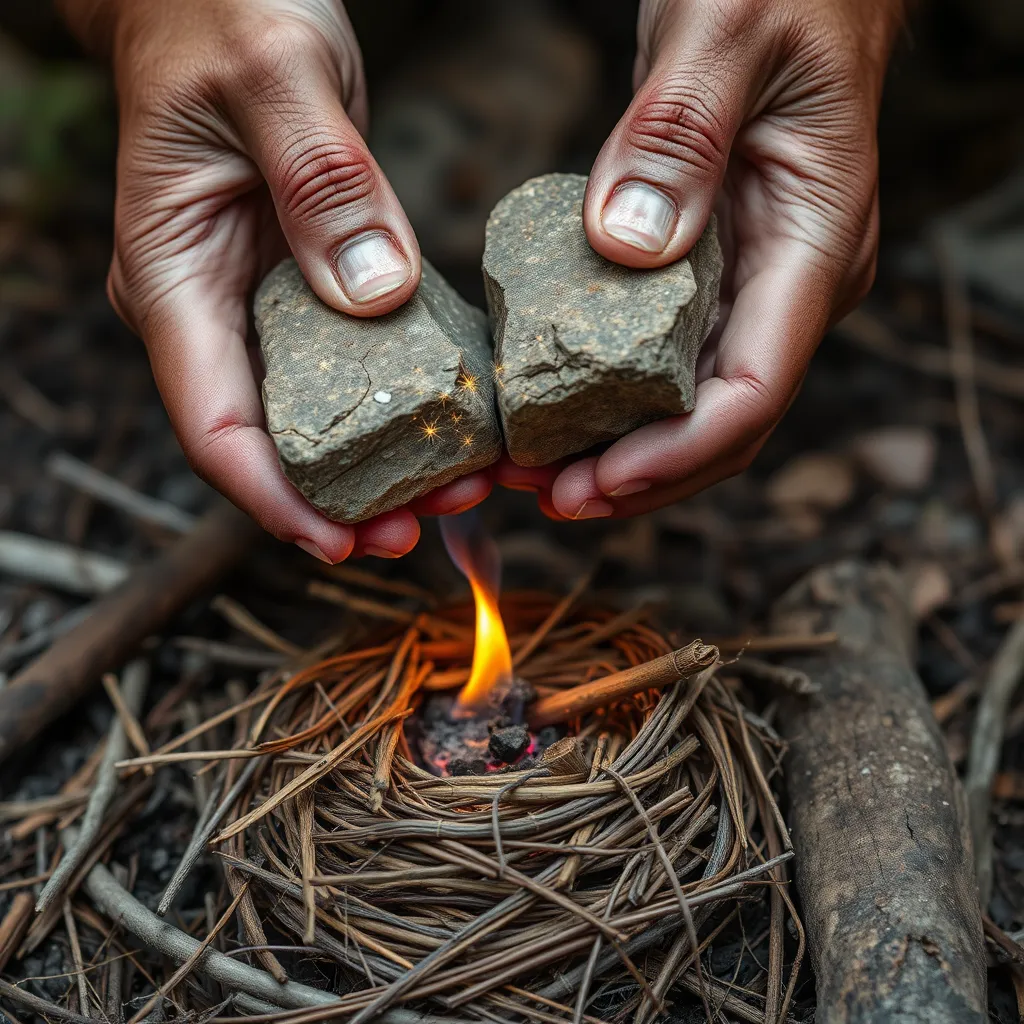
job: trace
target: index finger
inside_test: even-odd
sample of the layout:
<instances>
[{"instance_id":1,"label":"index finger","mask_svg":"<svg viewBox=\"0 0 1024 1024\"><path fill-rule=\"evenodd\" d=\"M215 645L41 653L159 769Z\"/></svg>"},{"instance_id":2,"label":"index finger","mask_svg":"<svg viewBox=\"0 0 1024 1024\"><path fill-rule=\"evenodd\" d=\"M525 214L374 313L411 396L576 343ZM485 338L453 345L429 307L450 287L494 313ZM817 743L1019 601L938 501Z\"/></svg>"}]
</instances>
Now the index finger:
<instances>
[{"instance_id":1,"label":"index finger","mask_svg":"<svg viewBox=\"0 0 1024 1024\"><path fill-rule=\"evenodd\" d=\"M316 511L283 474L273 442L265 430L262 406L245 347L245 312L241 299L223 296L194 278L175 287L148 316L143 327L155 379L176 434L192 468L275 537L296 544L325 561L335 563L347 557L353 548L354 529L332 521Z\"/></svg>"}]
</instances>

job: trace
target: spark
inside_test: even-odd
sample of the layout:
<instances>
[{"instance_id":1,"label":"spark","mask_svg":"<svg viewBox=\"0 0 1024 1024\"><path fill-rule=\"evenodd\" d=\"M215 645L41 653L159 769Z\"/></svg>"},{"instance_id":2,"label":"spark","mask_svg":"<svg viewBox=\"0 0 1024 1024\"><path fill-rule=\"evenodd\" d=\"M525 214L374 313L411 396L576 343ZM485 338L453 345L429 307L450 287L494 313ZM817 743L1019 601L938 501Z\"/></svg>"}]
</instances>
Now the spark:
<instances>
[{"instance_id":1,"label":"spark","mask_svg":"<svg viewBox=\"0 0 1024 1024\"><path fill-rule=\"evenodd\" d=\"M441 404L442 408L445 407L446 403L451 400L451 395L447 390L439 392L437 400Z\"/></svg>"},{"instance_id":2,"label":"spark","mask_svg":"<svg viewBox=\"0 0 1024 1024\"><path fill-rule=\"evenodd\" d=\"M504 382L503 377L505 372L505 368L503 364L495 364L493 368L493 381L496 387L500 390L504 388Z\"/></svg>"},{"instance_id":3,"label":"spark","mask_svg":"<svg viewBox=\"0 0 1024 1024\"><path fill-rule=\"evenodd\" d=\"M437 439L440 433L436 420L425 423L418 428L426 440L433 442Z\"/></svg>"},{"instance_id":4,"label":"spark","mask_svg":"<svg viewBox=\"0 0 1024 1024\"><path fill-rule=\"evenodd\" d=\"M450 416L452 423L457 425L463 417L462 413L451 412Z\"/></svg>"},{"instance_id":5,"label":"spark","mask_svg":"<svg viewBox=\"0 0 1024 1024\"><path fill-rule=\"evenodd\" d=\"M463 390L471 392L476 392L478 385L478 380L476 376L467 372L463 371L457 381L458 386Z\"/></svg>"},{"instance_id":6,"label":"spark","mask_svg":"<svg viewBox=\"0 0 1024 1024\"><path fill-rule=\"evenodd\" d=\"M462 436L461 442L462 446L467 448L472 447L474 440L474 434L468 434Z\"/></svg>"}]
</instances>

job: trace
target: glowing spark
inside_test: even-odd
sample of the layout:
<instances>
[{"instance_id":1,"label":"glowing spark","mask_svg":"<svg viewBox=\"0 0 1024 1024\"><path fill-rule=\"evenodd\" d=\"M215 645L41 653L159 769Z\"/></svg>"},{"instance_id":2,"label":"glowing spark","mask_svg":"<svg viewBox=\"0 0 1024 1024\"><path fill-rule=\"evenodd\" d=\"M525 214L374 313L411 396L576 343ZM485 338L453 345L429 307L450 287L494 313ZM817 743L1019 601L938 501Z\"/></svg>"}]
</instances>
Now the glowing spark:
<instances>
[{"instance_id":1,"label":"glowing spark","mask_svg":"<svg viewBox=\"0 0 1024 1024\"><path fill-rule=\"evenodd\" d=\"M447 391L441 391L438 395L438 400L443 408L449 400L450 401L451 397L450 393Z\"/></svg>"},{"instance_id":2,"label":"glowing spark","mask_svg":"<svg viewBox=\"0 0 1024 1024\"><path fill-rule=\"evenodd\" d=\"M426 440L433 442L438 438L440 432L438 427L436 421L431 421L418 428Z\"/></svg>"},{"instance_id":3,"label":"glowing spark","mask_svg":"<svg viewBox=\"0 0 1024 1024\"><path fill-rule=\"evenodd\" d=\"M475 375L463 372L458 379L457 383L461 389L472 393L476 391L478 386L478 381Z\"/></svg>"},{"instance_id":4,"label":"glowing spark","mask_svg":"<svg viewBox=\"0 0 1024 1024\"><path fill-rule=\"evenodd\" d=\"M472 447L474 440L474 435L468 434L463 436L461 442L463 447Z\"/></svg>"},{"instance_id":5,"label":"glowing spark","mask_svg":"<svg viewBox=\"0 0 1024 1024\"><path fill-rule=\"evenodd\" d=\"M452 412L450 415L452 422L457 425L461 420L464 414Z\"/></svg>"}]
</instances>

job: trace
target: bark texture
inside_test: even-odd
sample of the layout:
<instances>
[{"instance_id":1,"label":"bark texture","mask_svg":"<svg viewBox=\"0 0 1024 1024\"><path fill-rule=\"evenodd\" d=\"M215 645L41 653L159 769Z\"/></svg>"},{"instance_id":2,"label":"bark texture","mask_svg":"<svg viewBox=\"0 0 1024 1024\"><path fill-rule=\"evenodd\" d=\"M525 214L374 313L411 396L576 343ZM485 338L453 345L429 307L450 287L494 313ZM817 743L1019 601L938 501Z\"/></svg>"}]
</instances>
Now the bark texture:
<instances>
[{"instance_id":1,"label":"bark texture","mask_svg":"<svg viewBox=\"0 0 1024 1024\"><path fill-rule=\"evenodd\" d=\"M814 696L787 698L781 725L791 748L786 767L796 856L796 881L803 905L817 987L817 1024L971 1024L986 1021L986 968L982 926L962 793L913 662L913 626L900 579L890 567L845 562L813 571L784 596L775 607L774 626L777 631L836 631L837 645L787 662L806 672L821 689Z\"/></svg>"}]
</instances>

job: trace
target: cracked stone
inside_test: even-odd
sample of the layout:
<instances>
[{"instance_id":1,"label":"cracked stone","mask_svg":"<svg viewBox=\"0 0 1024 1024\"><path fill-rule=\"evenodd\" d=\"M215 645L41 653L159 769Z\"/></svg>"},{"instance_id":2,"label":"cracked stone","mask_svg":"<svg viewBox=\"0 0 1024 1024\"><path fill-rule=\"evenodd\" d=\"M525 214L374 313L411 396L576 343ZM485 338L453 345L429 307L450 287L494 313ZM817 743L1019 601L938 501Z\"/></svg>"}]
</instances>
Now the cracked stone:
<instances>
[{"instance_id":1,"label":"cracked stone","mask_svg":"<svg viewBox=\"0 0 1024 1024\"><path fill-rule=\"evenodd\" d=\"M352 524L401 506L443 484L493 463L502 452L501 433L495 406L492 350L484 314L464 301L424 259L421 283L413 297L393 313L373 318L354 318L324 305L307 284L294 260L285 260L266 276L255 297L255 319L266 367L263 396L268 428L286 476L316 508L335 521Z\"/></svg>"},{"instance_id":2,"label":"cracked stone","mask_svg":"<svg viewBox=\"0 0 1024 1024\"><path fill-rule=\"evenodd\" d=\"M528 181L501 200L490 215L486 231L484 276L495 346L499 403L506 444L513 460L521 466L537 466L617 438L651 421L692 410L695 397L695 367L700 348L717 318L722 259L713 219L688 256L664 268L637 270L614 264L597 254L588 244L581 219L586 177L554 173Z\"/></svg>"}]
</instances>

